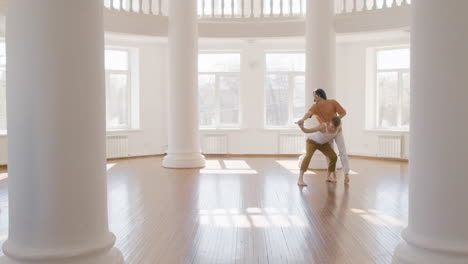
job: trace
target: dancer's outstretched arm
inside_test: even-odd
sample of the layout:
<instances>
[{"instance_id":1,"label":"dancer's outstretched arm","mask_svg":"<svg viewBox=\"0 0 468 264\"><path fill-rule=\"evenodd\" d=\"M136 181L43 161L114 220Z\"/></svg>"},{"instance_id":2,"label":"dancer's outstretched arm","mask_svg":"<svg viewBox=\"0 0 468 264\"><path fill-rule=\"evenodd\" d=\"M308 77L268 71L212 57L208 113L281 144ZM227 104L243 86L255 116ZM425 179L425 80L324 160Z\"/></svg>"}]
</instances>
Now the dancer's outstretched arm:
<instances>
[{"instance_id":1,"label":"dancer's outstretched arm","mask_svg":"<svg viewBox=\"0 0 468 264\"><path fill-rule=\"evenodd\" d=\"M306 112L302 118L303 119L301 119L296 123L299 124L304 124L304 121L312 117L313 114L309 113L311 112L309 111L307 112Z\"/></svg>"},{"instance_id":2,"label":"dancer's outstretched arm","mask_svg":"<svg viewBox=\"0 0 468 264\"><path fill-rule=\"evenodd\" d=\"M298 125L303 132L306 133L313 133L319 131L321 131L325 129L325 124L321 124L313 128L305 128L303 124L298 123Z\"/></svg>"}]
</instances>

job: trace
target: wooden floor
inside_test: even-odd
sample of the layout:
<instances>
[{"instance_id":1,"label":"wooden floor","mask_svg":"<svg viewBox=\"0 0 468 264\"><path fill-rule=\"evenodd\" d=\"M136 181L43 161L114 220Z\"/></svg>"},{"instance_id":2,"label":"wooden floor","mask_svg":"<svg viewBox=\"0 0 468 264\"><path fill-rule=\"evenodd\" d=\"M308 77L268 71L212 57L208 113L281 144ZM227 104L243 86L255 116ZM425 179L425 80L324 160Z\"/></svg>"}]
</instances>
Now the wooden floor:
<instances>
[{"instance_id":1,"label":"wooden floor","mask_svg":"<svg viewBox=\"0 0 468 264\"><path fill-rule=\"evenodd\" d=\"M200 170L183 169L179 170L161 168L162 157L143 158L117 161L108 164L108 189L110 230L117 236L117 247L121 250L128 264L225 263L293 263L342 264L390 263L393 250L400 241L400 233L407 220L407 163L403 162L359 159L350 159L353 172L349 188L344 186L341 171L338 184L325 183L325 171L309 172L305 177L308 187L300 188L296 185L297 175L297 158L252 157L244 158L208 157L207 168ZM7 180L1 180L0 185L0 244L6 239L8 226Z\"/></svg>"}]
</instances>

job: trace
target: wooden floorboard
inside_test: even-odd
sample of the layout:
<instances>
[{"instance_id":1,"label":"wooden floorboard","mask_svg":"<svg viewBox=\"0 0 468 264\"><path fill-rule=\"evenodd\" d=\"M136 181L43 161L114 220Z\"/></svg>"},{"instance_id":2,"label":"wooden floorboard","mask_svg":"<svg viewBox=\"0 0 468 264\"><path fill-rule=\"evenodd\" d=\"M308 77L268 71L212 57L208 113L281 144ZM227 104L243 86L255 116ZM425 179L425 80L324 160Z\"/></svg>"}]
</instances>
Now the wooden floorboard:
<instances>
[{"instance_id":1,"label":"wooden floorboard","mask_svg":"<svg viewBox=\"0 0 468 264\"><path fill-rule=\"evenodd\" d=\"M325 171L310 172L304 177L309 187L301 188L296 185L298 169L297 159L290 157L243 157L216 156L208 158L206 169L165 169L161 167L162 157L150 157L113 161L108 164L108 196L110 229L117 237L116 247L121 250L128 264L179 263L275 263L360 264L391 263L392 252L400 240L400 232L407 222L407 162L374 160L359 158L351 159L352 174L350 187L344 186L341 171L338 184L325 183ZM0 245L7 238L8 222L8 180L1 180L0 185Z\"/></svg>"}]
</instances>

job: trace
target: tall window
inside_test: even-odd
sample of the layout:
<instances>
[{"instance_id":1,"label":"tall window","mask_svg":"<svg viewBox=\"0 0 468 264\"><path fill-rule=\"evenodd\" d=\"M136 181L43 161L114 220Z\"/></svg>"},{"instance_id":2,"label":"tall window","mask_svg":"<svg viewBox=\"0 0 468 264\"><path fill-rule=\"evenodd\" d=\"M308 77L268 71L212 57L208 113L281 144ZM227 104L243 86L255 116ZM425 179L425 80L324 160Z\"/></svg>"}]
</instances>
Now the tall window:
<instances>
[{"instance_id":1,"label":"tall window","mask_svg":"<svg viewBox=\"0 0 468 264\"><path fill-rule=\"evenodd\" d=\"M240 90L240 53L203 53L199 55L199 101L200 113L199 111L200 126L207 128L232 127L232 128L240 126L239 94Z\"/></svg>"},{"instance_id":2,"label":"tall window","mask_svg":"<svg viewBox=\"0 0 468 264\"><path fill-rule=\"evenodd\" d=\"M6 134L7 129L6 118L6 56L5 43L2 39L0 42L0 134Z\"/></svg>"},{"instance_id":3,"label":"tall window","mask_svg":"<svg viewBox=\"0 0 468 264\"><path fill-rule=\"evenodd\" d=\"M131 79L129 57L129 51L124 49L116 49L106 48L105 53L106 85L106 110L107 130L112 130L127 129L131 128L131 104Z\"/></svg>"},{"instance_id":4,"label":"tall window","mask_svg":"<svg viewBox=\"0 0 468 264\"><path fill-rule=\"evenodd\" d=\"M376 112L376 127L383 129L392 129L405 130L409 129L410 85L410 76L409 69L410 63L409 48L394 48L390 49L380 49L376 51Z\"/></svg>"},{"instance_id":5,"label":"tall window","mask_svg":"<svg viewBox=\"0 0 468 264\"><path fill-rule=\"evenodd\" d=\"M265 99L265 125L268 127L294 127L294 120L301 118L305 112L305 53L267 53L266 58Z\"/></svg>"}]
</instances>

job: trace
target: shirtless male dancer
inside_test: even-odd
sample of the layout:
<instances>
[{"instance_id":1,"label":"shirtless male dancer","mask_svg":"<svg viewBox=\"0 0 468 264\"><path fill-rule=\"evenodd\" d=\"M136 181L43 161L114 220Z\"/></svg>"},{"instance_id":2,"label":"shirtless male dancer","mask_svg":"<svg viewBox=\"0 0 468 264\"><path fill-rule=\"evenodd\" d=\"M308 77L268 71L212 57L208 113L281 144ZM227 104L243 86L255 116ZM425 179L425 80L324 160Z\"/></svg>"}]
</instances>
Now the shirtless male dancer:
<instances>
[{"instance_id":1,"label":"shirtless male dancer","mask_svg":"<svg viewBox=\"0 0 468 264\"><path fill-rule=\"evenodd\" d=\"M314 114L320 123L325 123L330 122L333 118L337 116L341 119L346 115L345 109L335 100L327 100L327 97L325 91L321 89L317 89L313 92L315 104L305 114L302 119L297 122L299 125L303 125L305 120L311 118ZM350 168L342 131L340 131L337 135L334 140L336 142L339 152L340 159L342 164L345 178L344 182L347 184L350 182L349 175ZM330 144L334 144L331 141Z\"/></svg>"},{"instance_id":2,"label":"shirtless male dancer","mask_svg":"<svg viewBox=\"0 0 468 264\"><path fill-rule=\"evenodd\" d=\"M337 156L335 152L329 143L330 141L334 139L341 130L341 119L338 117L334 117L330 122L319 124L318 126L309 129L304 127L303 123L297 123L302 131L307 134L307 139L306 154L302 162L299 176L297 185L302 186L308 186L304 181L303 176L307 170L311 159L315 151L318 150L322 152L328 159L329 164L328 167L328 172L327 181L335 183L336 181L336 175L335 170L336 168Z\"/></svg>"}]
</instances>

